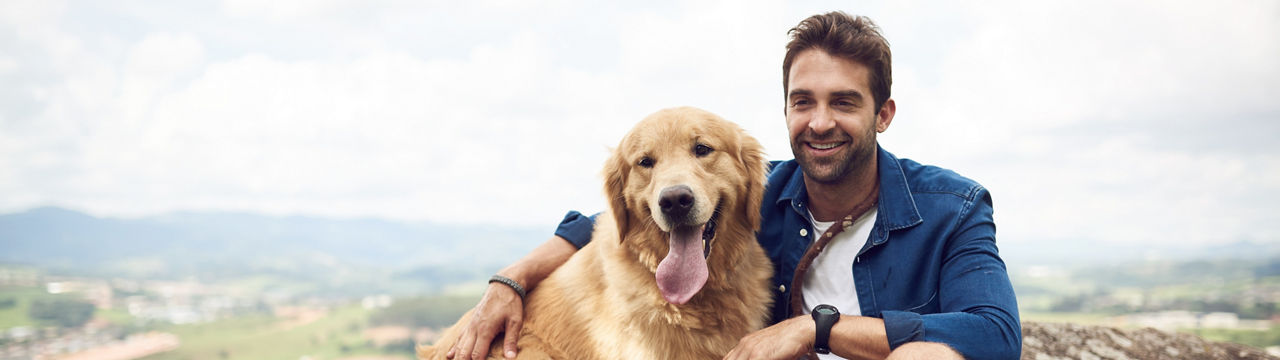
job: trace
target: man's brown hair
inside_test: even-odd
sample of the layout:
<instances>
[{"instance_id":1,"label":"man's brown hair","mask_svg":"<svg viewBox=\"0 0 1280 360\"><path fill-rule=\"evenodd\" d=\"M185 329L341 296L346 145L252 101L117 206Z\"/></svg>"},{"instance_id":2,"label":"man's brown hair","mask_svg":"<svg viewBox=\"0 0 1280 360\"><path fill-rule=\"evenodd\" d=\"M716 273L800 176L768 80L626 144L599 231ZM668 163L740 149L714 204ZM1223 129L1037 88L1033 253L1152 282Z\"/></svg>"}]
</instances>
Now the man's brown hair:
<instances>
[{"instance_id":1,"label":"man's brown hair","mask_svg":"<svg viewBox=\"0 0 1280 360\"><path fill-rule=\"evenodd\" d=\"M879 27L870 19L864 16L855 17L839 11L811 16L787 32L791 38L788 44L783 66L784 99L788 94L789 72L795 57L803 51L816 48L824 51L833 56L856 62L869 68L869 84L875 104L876 114L889 97L892 80L891 73L891 54L888 42L880 33Z\"/></svg>"}]
</instances>

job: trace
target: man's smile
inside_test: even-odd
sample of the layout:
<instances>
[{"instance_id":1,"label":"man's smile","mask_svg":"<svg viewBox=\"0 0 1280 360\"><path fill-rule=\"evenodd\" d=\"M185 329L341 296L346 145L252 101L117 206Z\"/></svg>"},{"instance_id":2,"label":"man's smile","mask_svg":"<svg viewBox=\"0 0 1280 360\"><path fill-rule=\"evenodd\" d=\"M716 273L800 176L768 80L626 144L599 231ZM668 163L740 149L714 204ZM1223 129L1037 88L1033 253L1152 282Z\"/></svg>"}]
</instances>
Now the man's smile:
<instances>
[{"instance_id":1,"label":"man's smile","mask_svg":"<svg viewBox=\"0 0 1280 360\"><path fill-rule=\"evenodd\" d=\"M849 141L835 141L828 140L824 141L806 141L802 143L805 145L806 151L810 157L817 158L822 158L833 155L847 147L846 145L850 143Z\"/></svg>"},{"instance_id":2,"label":"man's smile","mask_svg":"<svg viewBox=\"0 0 1280 360\"><path fill-rule=\"evenodd\" d=\"M821 150L827 150L835 148L842 145L847 142L827 142L823 143L811 142L807 142L808 146L814 149Z\"/></svg>"}]
</instances>

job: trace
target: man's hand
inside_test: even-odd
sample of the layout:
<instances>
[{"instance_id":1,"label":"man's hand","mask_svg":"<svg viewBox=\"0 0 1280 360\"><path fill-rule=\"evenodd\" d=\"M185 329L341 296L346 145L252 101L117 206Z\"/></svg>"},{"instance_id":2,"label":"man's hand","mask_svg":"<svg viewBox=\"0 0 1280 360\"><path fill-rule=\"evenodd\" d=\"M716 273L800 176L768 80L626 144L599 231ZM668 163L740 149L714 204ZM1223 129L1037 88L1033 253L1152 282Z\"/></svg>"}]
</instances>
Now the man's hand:
<instances>
[{"instance_id":1,"label":"man's hand","mask_svg":"<svg viewBox=\"0 0 1280 360\"><path fill-rule=\"evenodd\" d=\"M479 360L487 357L492 342L498 333L505 333L503 350L505 358L514 358L519 350L517 344L523 323L524 305L519 295L512 288L500 283L490 283L483 297L473 310L470 320L460 331L460 336L447 353L445 358L459 360ZM530 292L553 271L568 260L577 250L572 244L558 236L554 236L525 256L498 273L514 280Z\"/></svg>"},{"instance_id":2,"label":"man's hand","mask_svg":"<svg viewBox=\"0 0 1280 360\"><path fill-rule=\"evenodd\" d=\"M740 340L736 347L727 354L724 359L729 360L762 359L795 359L802 356L812 349L815 330L815 323L808 315L795 317L747 335Z\"/></svg>"},{"instance_id":3,"label":"man's hand","mask_svg":"<svg viewBox=\"0 0 1280 360\"><path fill-rule=\"evenodd\" d=\"M517 351L517 342L523 322L523 302L514 289L500 283L491 283L480 301L475 308L469 322L463 327L459 339L446 355L447 359L464 360L472 360L485 359L488 355L491 344L498 333L504 333L504 358L515 358Z\"/></svg>"}]
</instances>

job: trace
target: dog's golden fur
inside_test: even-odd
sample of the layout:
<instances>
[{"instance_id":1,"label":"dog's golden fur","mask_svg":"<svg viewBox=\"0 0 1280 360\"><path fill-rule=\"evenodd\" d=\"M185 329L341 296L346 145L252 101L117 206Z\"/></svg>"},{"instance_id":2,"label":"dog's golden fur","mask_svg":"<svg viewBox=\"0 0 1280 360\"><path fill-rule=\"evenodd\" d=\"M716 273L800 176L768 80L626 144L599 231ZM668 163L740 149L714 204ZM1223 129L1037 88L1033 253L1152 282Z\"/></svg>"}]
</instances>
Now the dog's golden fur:
<instances>
[{"instance_id":1,"label":"dog's golden fur","mask_svg":"<svg viewBox=\"0 0 1280 360\"><path fill-rule=\"evenodd\" d=\"M765 165L760 144L734 124L702 110L688 107L662 110L641 121L624 138L604 166L605 188L610 210L598 216L592 240L529 294L525 308L525 320L519 341L520 359L720 359L745 335L764 326L772 298L768 288L773 267L753 236L760 223L760 204L764 189ZM704 286L684 304L676 305L663 298L654 276L668 249L668 223L659 209L658 196L666 187L688 185L696 199L690 216L705 223L716 211L720 212L706 261L708 275ZM460 326L456 324L432 347L419 348L419 358L440 360L457 339ZM502 336L492 342L490 358L502 358ZM471 314L466 313L457 324L466 324ZM638 166L646 156L652 166Z\"/></svg>"}]
</instances>

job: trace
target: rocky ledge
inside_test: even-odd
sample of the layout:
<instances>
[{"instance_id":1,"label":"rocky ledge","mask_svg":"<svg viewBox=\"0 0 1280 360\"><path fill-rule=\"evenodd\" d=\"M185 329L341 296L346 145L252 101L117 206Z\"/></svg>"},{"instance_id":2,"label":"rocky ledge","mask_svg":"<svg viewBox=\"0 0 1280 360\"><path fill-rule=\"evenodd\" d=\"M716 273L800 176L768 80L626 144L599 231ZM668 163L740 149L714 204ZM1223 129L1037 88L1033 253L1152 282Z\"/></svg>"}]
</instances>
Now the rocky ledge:
<instances>
[{"instance_id":1,"label":"rocky ledge","mask_svg":"<svg viewBox=\"0 0 1280 360\"><path fill-rule=\"evenodd\" d=\"M1079 325L1066 323L1049 323L1024 322L1022 360L1090 359L1130 359L1134 360L1157 359L1217 360L1222 359L1280 359L1266 354L1263 350L1238 344L1211 341L1189 334L1163 332L1152 328L1125 330L1108 327Z\"/></svg>"}]
</instances>

